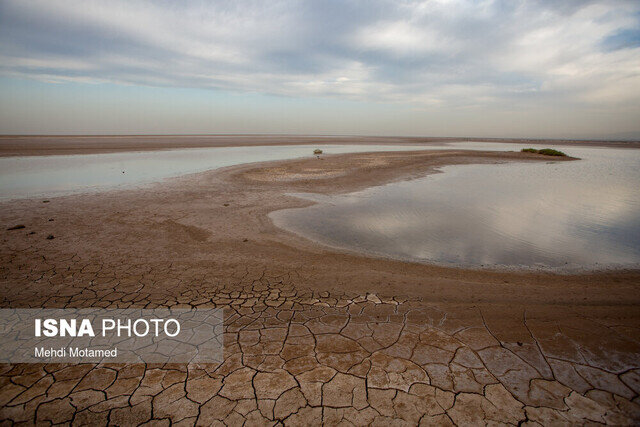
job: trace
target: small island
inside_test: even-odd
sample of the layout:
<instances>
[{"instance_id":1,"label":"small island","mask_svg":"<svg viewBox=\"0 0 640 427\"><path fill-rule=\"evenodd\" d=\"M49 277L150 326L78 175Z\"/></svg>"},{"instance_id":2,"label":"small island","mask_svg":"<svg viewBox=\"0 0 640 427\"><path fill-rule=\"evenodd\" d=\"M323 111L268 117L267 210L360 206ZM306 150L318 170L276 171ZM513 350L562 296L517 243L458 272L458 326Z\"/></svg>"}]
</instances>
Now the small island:
<instances>
[{"instance_id":1,"label":"small island","mask_svg":"<svg viewBox=\"0 0 640 427\"><path fill-rule=\"evenodd\" d=\"M523 148L520 152L539 154L551 156L561 156L566 157L565 153L554 149L548 148L537 150L539 149L529 148Z\"/></svg>"}]
</instances>

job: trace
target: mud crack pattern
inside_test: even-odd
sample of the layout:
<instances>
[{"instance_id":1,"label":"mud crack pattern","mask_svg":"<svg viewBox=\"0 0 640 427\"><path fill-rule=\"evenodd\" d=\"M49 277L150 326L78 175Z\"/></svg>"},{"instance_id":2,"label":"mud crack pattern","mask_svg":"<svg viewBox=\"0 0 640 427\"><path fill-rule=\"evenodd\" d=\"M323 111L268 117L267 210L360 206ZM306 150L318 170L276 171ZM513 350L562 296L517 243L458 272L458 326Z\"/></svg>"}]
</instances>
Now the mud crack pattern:
<instances>
[{"instance_id":1,"label":"mud crack pattern","mask_svg":"<svg viewBox=\"0 0 640 427\"><path fill-rule=\"evenodd\" d=\"M257 425L363 424L380 425L468 425L481 423L534 424L568 424L593 423L632 424L640 421L638 394L640 387L637 353L619 353L611 370L611 356L579 343L581 334L590 328L611 328L609 345L620 339L637 346L621 329L589 322L583 318L545 319L513 308L513 315L521 319L508 330L494 330L491 326L491 310L479 307L440 307L419 299L385 298L375 294L351 295L297 290L265 276L240 290L188 291L173 300L121 289L119 294L95 285L89 294L99 296L105 307L146 306L225 307L225 361L219 365L2 365L0 377L0 414L4 424L104 424ZM58 306L74 303L84 292L56 300ZM96 300L83 301L98 306Z\"/></svg>"}]
</instances>

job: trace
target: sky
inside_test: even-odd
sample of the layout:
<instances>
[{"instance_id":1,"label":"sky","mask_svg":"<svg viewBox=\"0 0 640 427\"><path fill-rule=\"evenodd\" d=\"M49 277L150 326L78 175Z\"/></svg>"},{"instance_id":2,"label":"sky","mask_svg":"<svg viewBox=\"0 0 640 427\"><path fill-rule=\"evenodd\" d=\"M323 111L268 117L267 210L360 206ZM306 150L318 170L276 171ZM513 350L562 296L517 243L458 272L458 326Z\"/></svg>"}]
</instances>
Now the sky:
<instances>
[{"instance_id":1,"label":"sky","mask_svg":"<svg viewBox=\"0 0 640 427\"><path fill-rule=\"evenodd\" d=\"M565 138L640 139L640 1L470 0L262 1L0 0L0 134L167 134L248 133Z\"/></svg>"}]
</instances>

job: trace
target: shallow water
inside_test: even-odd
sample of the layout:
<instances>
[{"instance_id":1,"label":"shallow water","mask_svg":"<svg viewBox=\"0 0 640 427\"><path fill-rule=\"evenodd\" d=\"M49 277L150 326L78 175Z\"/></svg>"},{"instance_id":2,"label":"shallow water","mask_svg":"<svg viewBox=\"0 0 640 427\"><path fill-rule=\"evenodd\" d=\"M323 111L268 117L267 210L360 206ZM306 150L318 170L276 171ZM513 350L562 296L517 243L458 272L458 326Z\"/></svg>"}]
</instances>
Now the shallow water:
<instances>
[{"instance_id":1,"label":"shallow water","mask_svg":"<svg viewBox=\"0 0 640 427\"><path fill-rule=\"evenodd\" d=\"M409 181L393 183L350 194L335 196L300 195L320 202L312 207L279 211L270 214L276 225L327 245L391 258L448 265L493 268L509 267L560 270L591 270L626 267L640 268L640 150L601 148L565 148L565 152L584 160L569 162L486 165L462 165L442 167L440 173ZM464 145L469 148L491 149L496 145L502 150L519 149L522 145L488 144Z\"/></svg>"},{"instance_id":2,"label":"shallow water","mask_svg":"<svg viewBox=\"0 0 640 427\"><path fill-rule=\"evenodd\" d=\"M560 269L593 269L640 266L640 171L640 150L623 149L566 147L561 149L584 160L549 164L469 165L442 167L442 173L415 180L390 184L347 195L328 197L304 195L322 203L308 208L274 212L271 216L278 225L324 244L385 257L440 264L479 267L503 266ZM46 197L137 186L176 176L244 163L310 156L313 148L322 148L326 154L354 152L455 148L478 150L520 150L525 145L494 143L461 143L437 146L355 145L230 147L81 155L0 158L0 200L33 197Z\"/></svg>"},{"instance_id":3,"label":"shallow water","mask_svg":"<svg viewBox=\"0 0 640 427\"><path fill-rule=\"evenodd\" d=\"M167 178L245 163L296 158L312 155L313 149L320 148L327 154L375 151L401 151L421 149L438 148L434 147L374 145L323 145L319 146L302 145L298 146L264 146L242 147L194 148L159 151L133 152L75 155L12 157L0 158L0 200L34 197L49 197L82 192L106 190L155 182Z\"/></svg>"}]
</instances>

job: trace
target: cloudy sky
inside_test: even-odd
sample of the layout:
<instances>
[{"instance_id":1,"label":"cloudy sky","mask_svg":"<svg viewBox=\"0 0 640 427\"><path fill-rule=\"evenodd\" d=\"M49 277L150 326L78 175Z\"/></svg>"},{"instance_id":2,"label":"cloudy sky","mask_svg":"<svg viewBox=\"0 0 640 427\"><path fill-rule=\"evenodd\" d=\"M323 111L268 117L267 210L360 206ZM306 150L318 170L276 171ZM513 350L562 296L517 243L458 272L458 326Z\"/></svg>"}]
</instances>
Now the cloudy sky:
<instances>
[{"instance_id":1,"label":"cloudy sky","mask_svg":"<svg viewBox=\"0 0 640 427\"><path fill-rule=\"evenodd\" d=\"M275 133L592 138L640 138L640 1L572 1L466 0L388 1L154 1L0 0L0 133Z\"/></svg>"}]
</instances>

